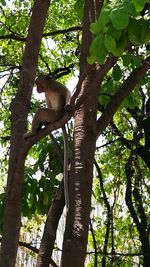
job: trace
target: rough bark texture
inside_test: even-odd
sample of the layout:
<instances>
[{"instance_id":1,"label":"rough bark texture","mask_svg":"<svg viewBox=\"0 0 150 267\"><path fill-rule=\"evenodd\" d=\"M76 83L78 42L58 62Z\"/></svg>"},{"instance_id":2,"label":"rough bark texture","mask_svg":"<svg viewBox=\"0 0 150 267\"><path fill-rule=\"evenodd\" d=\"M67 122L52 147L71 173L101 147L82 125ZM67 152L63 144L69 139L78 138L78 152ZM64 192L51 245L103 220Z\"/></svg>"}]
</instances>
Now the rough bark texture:
<instances>
[{"instance_id":1,"label":"rough bark texture","mask_svg":"<svg viewBox=\"0 0 150 267\"><path fill-rule=\"evenodd\" d=\"M85 259L87 242L91 201L93 170L93 164L96 138L105 129L112 119L112 117L121 103L129 93L133 90L135 85L144 75L149 68L150 64L147 59L140 68L134 71L117 93L111 100L96 124L96 114L99 89L103 78L108 71L118 60L114 57L108 58L104 65L100 66L96 65L88 66L86 61L90 45L93 37L89 31L89 26L98 16L103 4L103 0L85 0L83 28L83 36L80 65L80 75L83 79L79 80L79 84L77 92L80 92L78 100L75 106L77 110L75 115L74 142L71 164L70 182L69 184L70 206L67 218L64 240L61 267L83 267ZM20 228L21 210L21 196L24 165L25 158L30 147L40 139L56 128L61 127L71 117L72 113L68 114L58 122L55 123L38 132L36 136L24 142L22 137L26 129L26 123L28 111L35 74L40 45L46 14L51 0L36 0L33 10L26 47L23 60L22 73L18 92L12 103L11 109L12 113L11 120L11 144L9 168L4 223L0 264L1 267L13 267L15 264ZM49 266L51 254L54 244L59 217L63 209L63 205L55 204L50 210L46 223L42 246L39 255L37 266ZM59 205L59 213L57 208Z\"/></svg>"},{"instance_id":2,"label":"rough bark texture","mask_svg":"<svg viewBox=\"0 0 150 267\"><path fill-rule=\"evenodd\" d=\"M73 153L71 163L71 169L69 185L69 210L66 223L66 228L64 238L62 258L61 267L77 267L84 266L86 252L90 213L93 171L93 164L96 139L96 115L99 84L94 88L90 86L94 78L95 80L96 69L93 65L90 72L87 75L82 84L82 89L79 97L83 96L88 88L91 92L86 96L86 100L76 112L75 116L74 139ZM102 1L91 1L85 0L85 9L83 27L83 36L81 54L80 74L82 75L87 67L86 59L88 54L89 48L92 38L89 28L90 23L96 19L101 7Z\"/></svg>"},{"instance_id":3,"label":"rough bark texture","mask_svg":"<svg viewBox=\"0 0 150 267\"><path fill-rule=\"evenodd\" d=\"M64 243L62 259L62 266L73 266L84 266L85 257L87 242L88 231L90 210L91 204L92 181L93 173L93 162L95 149L96 135L96 117L97 99L97 95L95 91L95 95L93 94L89 95L86 99L86 106L81 106L81 108L77 111L75 119L74 138L74 148L71 165L71 170L69 186L70 186L70 190L69 194L70 204L69 213L67 219L66 231L64 239ZM85 87L90 85L90 79L87 79L87 83L84 83Z\"/></svg>"},{"instance_id":4,"label":"rough bark texture","mask_svg":"<svg viewBox=\"0 0 150 267\"><path fill-rule=\"evenodd\" d=\"M51 256L54 248L54 244L56 236L57 227L58 227L59 220L63 211L64 205L65 205L64 192L63 181L62 181L56 194L54 200L48 213L47 218L45 225L43 236L41 242L40 248L39 250L37 262L36 266L39 267L49 267L49 265L51 261Z\"/></svg>"},{"instance_id":5,"label":"rough bark texture","mask_svg":"<svg viewBox=\"0 0 150 267\"><path fill-rule=\"evenodd\" d=\"M26 130L27 117L32 90L33 85L35 77L37 63L42 34L46 16L47 12L50 2L49 0L36 0L34 6L28 33L27 41L23 59L22 69L20 83L18 91L16 96L11 105L11 141L9 166L7 186L7 191L4 216L4 222L2 242L0 262L0 267L11 267L15 266L16 256L18 244L21 220L21 196L23 176L24 166L25 154L19 155L23 145L23 135Z\"/></svg>"}]
</instances>

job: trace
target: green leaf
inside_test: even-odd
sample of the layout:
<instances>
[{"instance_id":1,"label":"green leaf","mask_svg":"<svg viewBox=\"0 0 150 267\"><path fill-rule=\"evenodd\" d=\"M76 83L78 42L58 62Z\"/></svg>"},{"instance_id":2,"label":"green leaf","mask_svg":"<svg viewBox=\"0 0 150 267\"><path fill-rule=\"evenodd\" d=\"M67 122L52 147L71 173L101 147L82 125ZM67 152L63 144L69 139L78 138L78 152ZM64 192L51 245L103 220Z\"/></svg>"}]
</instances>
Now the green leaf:
<instances>
[{"instance_id":1,"label":"green leaf","mask_svg":"<svg viewBox=\"0 0 150 267\"><path fill-rule=\"evenodd\" d=\"M98 34L93 40L91 45L90 48L90 56L92 56L94 60L94 56L98 62L98 63L103 64L105 60L107 54L104 44L104 35L102 34ZM88 58L88 61L91 61L92 58Z\"/></svg>"},{"instance_id":2,"label":"green leaf","mask_svg":"<svg viewBox=\"0 0 150 267\"><path fill-rule=\"evenodd\" d=\"M131 0L123 0L123 2L121 2L122 5L125 10L130 14L134 15L135 11L135 10L134 6Z\"/></svg>"},{"instance_id":3,"label":"green leaf","mask_svg":"<svg viewBox=\"0 0 150 267\"><path fill-rule=\"evenodd\" d=\"M128 27L129 39L133 44L138 45L143 44L147 44L149 42L150 38L150 20L138 19L140 20L131 19Z\"/></svg>"},{"instance_id":4,"label":"green leaf","mask_svg":"<svg viewBox=\"0 0 150 267\"><path fill-rule=\"evenodd\" d=\"M1 0L1 4L4 6L6 6L6 1L5 0Z\"/></svg>"},{"instance_id":5,"label":"green leaf","mask_svg":"<svg viewBox=\"0 0 150 267\"><path fill-rule=\"evenodd\" d=\"M91 54L88 58L87 56L87 60L88 64L92 65L96 60L96 57L92 55Z\"/></svg>"},{"instance_id":6,"label":"green leaf","mask_svg":"<svg viewBox=\"0 0 150 267\"><path fill-rule=\"evenodd\" d=\"M74 4L74 8L80 20L81 19L83 18L83 0L76 0L76 3Z\"/></svg>"},{"instance_id":7,"label":"green leaf","mask_svg":"<svg viewBox=\"0 0 150 267\"><path fill-rule=\"evenodd\" d=\"M122 34L119 40L118 40L116 44L116 48L113 52L114 55L118 57L122 55L124 51L126 46L127 40L125 33L122 33Z\"/></svg>"},{"instance_id":8,"label":"green leaf","mask_svg":"<svg viewBox=\"0 0 150 267\"><path fill-rule=\"evenodd\" d=\"M150 78L148 78L147 85L147 93L150 98Z\"/></svg>"},{"instance_id":9,"label":"green leaf","mask_svg":"<svg viewBox=\"0 0 150 267\"><path fill-rule=\"evenodd\" d=\"M131 62L132 62L133 58L131 54L127 53L127 54L122 55L123 65L126 67L128 67Z\"/></svg>"},{"instance_id":10,"label":"green leaf","mask_svg":"<svg viewBox=\"0 0 150 267\"><path fill-rule=\"evenodd\" d=\"M110 78L106 84L107 92L107 93L111 94L115 91L113 90L114 88L114 82L112 78Z\"/></svg>"},{"instance_id":11,"label":"green leaf","mask_svg":"<svg viewBox=\"0 0 150 267\"><path fill-rule=\"evenodd\" d=\"M119 40L120 36L121 38L121 32L122 34L121 30L118 30L112 26L112 23L111 25L110 23L109 28L107 32L107 34L112 36L115 40Z\"/></svg>"},{"instance_id":12,"label":"green leaf","mask_svg":"<svg viewBox=\"0 0 150 267\"><path fill-rule=\"evenodd\" d=\"M99 32L104 32L104 31L106 24L110 21L109 12L110 14L110 9L108 7L104 7L104 9L103 7L99 16L98 20L97 24L98 23Z\"/></svg>"},{"instance_id":13,"label":"green leaf","mask_svg":"<svg viewBox=\"0 0 150 267\"><path fill-rule=\"evenodd\" d=\"M110 35L108 35L106 34L104 39L104 43L105 47L106 48L108 52L113 52L116 48L116 43L114 38Z\"/></svg>"},{"instance_id":14,"label":"green leaf","mask_svg":"<svg viewBox=\"0 0 150 267\"><path fill-rule=\"evenodd\" d=\"M142 24L141 37L141 42L144 44L148 44L150 40L150 20L145 20L145 22L144 20Z\"/></svg>"},{"instance_id":15,"label":"green leaf","mask_svg":"<svg viewBox=\"0 0 150 267\"><path fill-rule=\"evenodd\" d=\"M99 99L100 104L106 106L110 100L110 97L106 95L101 95L100 94Z\"/></svg>"},{"instance_id":16,"label":"green leaf","mask_svg":"<svg viewBox=\"0 0 150 267\"><path fill-rule=\"evenodd\" d=\"M128 27L129 39L133 44L138 45L143 44L147 44L149 42L150 38L150 20L146 20L142 19L137 20L131 19L129 24Z\"/></svg>"},{"instance_id":17,"label":"green leaf","mask_svg":"<svg viewBox=\"0 0 150 267\"><path fill-rule=\"evenodd\" d=\"M133 3L135 8L137 12L141 12L143 9L145 5L146 1L144 0L133 0Z\"/></svg>"},{"instance_id":18,"label":"green leaf","mask_svg":"<svg viewBox=\"0 0 150 267\"><path fill-rule=\"evenodd\" d=\"M126 98L122 104L124 106L127 108L134 109L135 108L137 103L136 104L135 98L133 93L130 93L132 94L128 94L130 95Z\"/></svg>"},{"instance_id":19,"label":"green leaf","mask_svg":"<svg viewBox=\"0 0 150 267\"><path fill-rule=\"evenodd\" d=\"M99 27L97 22L93 22L95 23L91 23L90 26L90 31L94 34L98 34L99 32Z\"/></svg>"},{"instance_id":20,"label":"green leaf","mask_svg":"<svg viewBox=\"0 0 150 267\"><path fill-rule=\"evenodd\" d=\"M102 44L99 46L99 50L97 52L97 60L99 64L103 64L105 61L107 54L107 50L106 52L104 44Z\"/></svg>"},{"instance_id":21,"label":"green leaf","mask_svg":"<svg viewBox=\"0 0 150 267\"><path fill-rule=\"evenodd\" d=\"M119 8L118 6L117 8L112 10L110 14L110 16L112 23L114 27L115 28L119 30L124 29L128 26L129 20L129 14L126 9L125 9L121 7Z\"/></svg>"},{"instance_id":22,"label":"green leaf","mask_svg":"<svg viewBox=\"0 0 150 267\"><path fill-rule=\"evenodd\" d=\"M132 21L131 19L128 27L129 39L132 43L136 45L141 43L140 33L141 29L141 23L139 19L139 21L135 20L132 19Z\"/></svg>"},{"instance_id":23,"label":"green leaf","mask_svg":"<svg viewBox=\"0 0 150 267\"><path fill-rule=\"evenodd\" d=\"M122 72L120 66L117 64L116 64L113 69L113 77L115 81L119 81L120 80L122 76Z\"/></svg>"},{"instance_id":24,"label":"green leaf","mask_svg":"<svg viewBox=\"0 0 150 267\"><path fill-rule=\"evenodd\" d=\"M143 57L139 56L133 56L133 66L135 67L139 67L141 64L141 60L142 62Z\"/></svg>"}]
</instances>

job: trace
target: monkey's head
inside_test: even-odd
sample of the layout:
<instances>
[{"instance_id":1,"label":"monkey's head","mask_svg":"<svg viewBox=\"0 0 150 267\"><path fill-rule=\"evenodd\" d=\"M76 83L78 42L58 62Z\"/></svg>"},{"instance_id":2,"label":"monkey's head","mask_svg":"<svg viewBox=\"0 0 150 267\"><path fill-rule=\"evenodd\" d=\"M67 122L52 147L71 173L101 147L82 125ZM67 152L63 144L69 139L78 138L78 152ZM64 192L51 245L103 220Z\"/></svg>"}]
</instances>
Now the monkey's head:
<instances>
[{"instance_id":1,"label":"monkey's head","mask_svg":"<svg viewBox=\"0 0 150 267\"><path fill-rule=\"evenodd\" d=\"M37 85L37 92L39 93L46 92L48 89L50 83L52 79L49 75L42 75L35 80L35 84Z\"/></svg>"}]
</instances>

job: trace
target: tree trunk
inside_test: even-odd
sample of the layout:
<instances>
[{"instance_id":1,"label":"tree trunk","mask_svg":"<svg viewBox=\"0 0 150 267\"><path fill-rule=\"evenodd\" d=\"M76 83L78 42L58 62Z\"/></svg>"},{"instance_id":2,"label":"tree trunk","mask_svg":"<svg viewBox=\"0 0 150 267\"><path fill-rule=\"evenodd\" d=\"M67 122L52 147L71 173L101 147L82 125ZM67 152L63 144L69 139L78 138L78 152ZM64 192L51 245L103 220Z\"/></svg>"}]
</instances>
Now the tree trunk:
<instances>
[{"instance_id":1,"label":"tree trunk","mask_svg":"<svg viewBox=\"0 0 150 267\"><path fill-rule=\"evenodd\" d=\"M74 139L74 151L72 156L71 167L70 179L69 184L69 204L69 211L67 219L62 258L62 265L60 266L67 267L71 266L73 267L77 266L79 267L84 265L87 243L88 232L91 203L92 182L93 174L93 164L95 148L96 136L96 120L97 98L97 94L92 94L86 98L86 105L82 105L78 111L75 118ZM85 90L88 85L89 87L90 78L85 85Z\"/></svg>"},{"instance_id":2,"label":"tree trunk","mask_svg":"<svg viewBox=\"0 0 150 267\"><path fill-rule=\"evenodd\" d=\"M92 183L93 173L93 165L96 140L96 118L99 84L94 88L91 86L92 82L95 78L96 71L96 67L92 66L90 71L83 82L81 92L78 98L86 96L86 100L77 111L75 117L74 136L73 153L71 163L71 170L69 184L69 211L67 217L63 246L61 266L64 267L83 267L84 265L86 253L89 223L91 204ZM89 30L90 23L95 20L99 13L102 1L90 1L86 0L84 8L83 37L81 53L81 60L80 71L81 75L87 70L87 58L92 38L92 36ZM88 95L87 90L90 91Z\"/></svg>"},{"instance_id":3,"label":"tree trunk","mask_svg":"<svg viewBox=\"0 0 150 267\"><path fill-rule=\"evenodd\" d=\"M52 252L53 252L56 235L56 233L60 217L61 217L65 203L64 192L64 188L63 181L62 181L55 196L51 206L48 213L45 225L43 236L41 242L39 251L37 261L36 267L49 267L49 265L51 261Z\"/></svg>"},{"instance_id":4,"label":"tree trunk","mask_svg":"<svg viewBox=\"0 0 150 267\"><path fill-rule=\"evenodd\" d=\"M15 266L16 256L19 238L20 227L21 223L21 196L23 176L25 155L20 156L20 152L22 148L23 144L23 135L26 130L27 118L32 90L33 84L34 82L41 40L47 12L50 2L49 0L36 0L34 6L28 33L27 41L23 59L22 69L20 83L18 91L16 96L11 105L11 130L10 151L10 155L8 175L7 186L6 199L4 215L4 221L2 241L0 263L0 267L11 267Z\"/></svg>"}]
</instances>

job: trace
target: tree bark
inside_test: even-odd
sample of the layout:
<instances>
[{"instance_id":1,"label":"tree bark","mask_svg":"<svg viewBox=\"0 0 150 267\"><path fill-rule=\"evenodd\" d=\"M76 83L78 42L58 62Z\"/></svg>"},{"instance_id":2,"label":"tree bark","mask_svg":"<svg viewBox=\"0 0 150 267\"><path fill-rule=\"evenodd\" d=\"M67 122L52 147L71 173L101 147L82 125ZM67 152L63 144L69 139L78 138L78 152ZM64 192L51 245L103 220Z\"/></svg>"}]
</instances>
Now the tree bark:
<instances>
[{"instance_id":1,"label":"tree bark","mask_svg":"<svg viewBox=\"0 0 150 267\"><path fill-rule=\"evenodd\" d=\"M97 95L95 91L95 94L91 94L86 100L86 105L82 105L78 111L75 118L74 141L74 148L71 164L71 169L69 185L70 189L69 196L69 212L67 218L66 233L65 231L62 259L62 266L68 267L70 266L74 267L75 266L84 266L85 255L86 251L88 231L90 210L91 204L92 181L93 173L93 164L95 148L96 136L96 119L97 99ZM90 77L85 84L85 90L86 86L90 86Z\"/></svg>"},{"instance_id":2,"label":"tree bark","mask_svg":"<svg viewBox=\"0 0 150 267\"><path fill-rule=\"evenodd\" d=\"M79 98L84 96L86 93L86 100L76 112L75 117L73 152L71 162L71 168L69 184L69 211L67 216L65 233L64 236L62 257L61 264L62 267L83 267L85 260L90 216L91 200L94 155L95 151L96 135L96 116L98 96L99 86L98 82L94 89L91 85L95 77L96 71L96 67L92 66L82 84L81 93L79 94ZM90 23L96 19L103 1L91 1L85 0L84 5L83 38L82 41L80 72L81 76L86 71L87 67L87 57L92 38L92 36L89 30ZM90 90L90 94L87 95L87 90Z\"/></svg>"},{"instance_id":3,"label":"tree bark","mask_svg":"<svg viewBox=\"0 0 150 267\"><path fill-rule=\"evenodd\" d=\"M16 257L21 223L21 196L23 176L24 166L25 154L20 157L20 152L22 148L23 144L23 135L26 130L27 118L31 96L33 84L34 82L41 40L47 12L50 2L49 0L36 0L34 4L33 9L31 20L28 33L27 41L24 54L19 88L15 98L12 100L11 109L11 131L10 150L10 154L8 175L6 197L4 216L4 221L2 241L1 249L0 266L3 267L11 267L15 266Z\"/></svg>"},{"instance_id":4,"label":"tree bark","mask_svg":"<svg viewBox=\"0 0 150 267\"><path fill-rule=\"evenodd\" d=\"M36 266L39 267L49 267L50 261L51 263L51 258L54 246L56 235L57 228L58 226L59 220L62 214L64 206L65 206L64 191L63 181L62 181L59 187L52 204L49 210L46 221L43 236L41 242L40 248L39 250L37 262Z\"/></svg>"}]
</instances>

